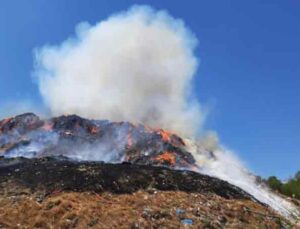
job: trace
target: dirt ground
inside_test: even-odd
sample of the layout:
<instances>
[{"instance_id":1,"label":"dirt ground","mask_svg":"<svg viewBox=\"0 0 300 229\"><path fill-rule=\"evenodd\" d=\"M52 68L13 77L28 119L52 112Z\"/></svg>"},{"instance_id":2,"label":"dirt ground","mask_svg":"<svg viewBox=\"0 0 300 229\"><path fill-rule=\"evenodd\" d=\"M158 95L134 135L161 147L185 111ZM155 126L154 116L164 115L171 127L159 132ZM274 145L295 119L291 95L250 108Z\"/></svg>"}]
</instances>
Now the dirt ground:
<instances>
[{"instance_id":1,"label":"dirt ground","mask_svg":"<svg viewBox=\"0 0 300 229\"><path fill-rule=\"evenodd\" d=\"M10 192L0 195L0 228L114 228L244 228L291 228L284 219L281 218L268 208L262 205L249 200L235 200L225 199L216 195L189 193L177 191L159 191L155 190L141 191L134 192L133 194L117 194L105 193L99 194L91 192L57 192L45 197L43 194L38 192L32 193L28 190L24 189L17 192Z\"/></svg>"}]
</instances>

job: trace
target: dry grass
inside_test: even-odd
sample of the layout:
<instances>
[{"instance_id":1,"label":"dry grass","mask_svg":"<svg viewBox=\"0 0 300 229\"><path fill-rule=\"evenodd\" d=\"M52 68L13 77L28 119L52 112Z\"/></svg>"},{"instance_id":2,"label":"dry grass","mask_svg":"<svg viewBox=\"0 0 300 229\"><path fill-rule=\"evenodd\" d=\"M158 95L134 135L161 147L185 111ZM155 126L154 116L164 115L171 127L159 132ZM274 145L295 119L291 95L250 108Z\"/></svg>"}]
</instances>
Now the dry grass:
<instances>
[{"instance_id":1,"label":"dry grass","mask_svg":"<svg viewBox=\"0 0 300 229\"><path fill-rule=\"evenodd\" d=\"M213 195L190 194L183 192L167 191L167 192L151 190L153 191L139 191L130 195L126 194L119 195L107 193L100 194L84 192L84 193L69 192L57 193L41 200L40 193L34 193L22 192L22 194L4 194L0 195L0 228L93 228L204 228L280 228L280 223L285 223L283 219L278 218L271 210L263 206L248 200L229 200ZM183 219L192 219L193 225L187 225L183 223Z\"/></svg>"}]
</instances>

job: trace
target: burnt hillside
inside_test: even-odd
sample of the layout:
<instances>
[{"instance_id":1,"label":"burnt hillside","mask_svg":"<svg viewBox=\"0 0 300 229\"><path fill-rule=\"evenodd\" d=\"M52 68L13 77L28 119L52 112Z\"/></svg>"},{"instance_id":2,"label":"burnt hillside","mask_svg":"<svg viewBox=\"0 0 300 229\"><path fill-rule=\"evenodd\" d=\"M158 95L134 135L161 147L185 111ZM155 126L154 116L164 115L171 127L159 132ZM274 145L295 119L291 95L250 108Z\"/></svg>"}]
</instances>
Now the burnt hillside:
<instances>
[{"instance_id":1,"label":"burnt hillside","mask_svg":"<svg viewBox=\"0 0 300 229\"><path fill-rule=\"evenodd\" d=\"M239 188L228 183L222 180L190 171L173 170L165 167L156 167L144 165L137 165L128 163L116 164L110 164L99 162L80 162L68 160L62 157L58 158L39 158L35 159L17 158L13 158L7 159L2 157L0 160L0 182L2 185L9 182L20 184L33 190L42 189L50 193L55 190L68 191L80 191L78 192L88 191L103 192L108 191L114 193L132 193L141 189L151 189L200 193L211 193L227 199L245 199L257 201L253 197Z\"/></svg>"}]
</instances>

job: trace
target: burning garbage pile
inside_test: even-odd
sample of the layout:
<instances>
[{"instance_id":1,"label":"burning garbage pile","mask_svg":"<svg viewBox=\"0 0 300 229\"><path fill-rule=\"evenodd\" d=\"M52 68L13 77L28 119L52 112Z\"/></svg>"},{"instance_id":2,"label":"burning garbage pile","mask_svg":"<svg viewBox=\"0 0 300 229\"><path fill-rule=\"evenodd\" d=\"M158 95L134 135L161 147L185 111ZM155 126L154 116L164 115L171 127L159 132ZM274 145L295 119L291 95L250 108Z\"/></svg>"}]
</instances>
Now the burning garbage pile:
<instances>
[{"instance_id":1,"label":"burning garbage pile","mask_svg":"<svg viewBox=\"0 0 300 229\"><path fill-rule=\"evenodd\" d=\"M45 199L51 199L53 194L71 192L70 196L82 193L92 193L92 199L97 193L128 194L132 195L133 200L136 192L146 193L153 192L169 191L176 195L180 192L201 194L205 200L207 195L213 198L213 202L221 202L227 200L238 200L245 202L245 206L256 209L260 209L268 214L275 214L260 199L253 196L246 190L220 179L198 173L203 169L194 155L188 151L188 141L181 138L175 134L159 129L152 128L142 124L135 124L127 122L112 122L105 120L95 120L85 119L75 115L68 115L47 119L43 119L32 113L26 113L0 121L0 191L0 203L11 205L7 202L13 192L15 196L21 196L26 192L30 196L38 196L40 203ZM202 152L207 157L216 160L214 153ZM219 214L213 209L207 208L209 214ZM0 227L2 222L0 210ZM276 223L273 219L267 222ZM255 214L250 216L255 218Z\"/></svg>"},{"instance_id":2,"label":"burning garbage pile","mask_svg":"<svg viewBox=\"0 0 300 229\"><path fill-rule=\"evenodd\" d=\"M43 120L34 114L30 113L26 113L12 118L3 119L0 123L0 155L7 157L16 157L20 156L29 158L51 156L58 156L62 155L68 158L78 160L87 160L111 162L129 162L137 164L145 164L165 166L173 168L180 168L191 170L196 170L197 166L193 156L185 148L185 142L178 136L161 129L154 129L141 124L134 124L127 122L113 122L102 120L88 120L75 115L62 116L45 120Z\"/></svg>"},{"instance_id":3,"label":"burning garbage pile","mask_svg":"<svg viewBox=\"0 0 300 229\"><path fill-rule=\"evenodd\" d=\"M177 202L178 190L213 194L217 196L207 209L209 214L220 215L228 205L224 203L224 198L242 198L254 205L265 212L269 212L266 206L259 203L266 204L285 217L298 216L298 210L288 202L272 193L267 189L258 186L254 178L237 158L218 143L216 136L202 140L206 135L206 131L200 133L206 115L193 92L198 63L195 50L198 40L181 19L174 18L165 11L159 11L146 6L135 6L126 11L115 14L93 25L83 22L76 27L76 34L58 45L39 47L35 50L35 66L33 70L45 107L51 115L76 114L89 118L87 119L74 115L66 115L44 120L31 112L0 121L0 204L5 210L0 209L0 227L15 227L15 218L24 214L15 214L15 201L11 201L11 194L21 183L27 189L43 186L48 191L56 193L55 189L73 191L70 197L78 196L78 192L137 190L153 186L157 189L166 190L174 190L172 202ZM28 197L24 197L24 208L20 207L20 213L28 212L28 201L34 200L31 189ZM55 219L55 213L47 211L54 206L45 206L45 219ZM151 224L152 220L149 225L141 228L163 227L171 224ZM95 194L88 197L79 203L84 204L87 199L94 203ZM44 221L37 222L38 228L48 228ZM233 212L240 213L239 208L227 208L229 214ZM144 123L117 122L114 120L127 120ZM228 228L246 228L229 223ZM92 120L101 116L114 121L102 120ZM214 211L215 202L224 205ZM12 218L11 222L1 223L1 219ZM201 172L210 176L202 176L192 171ZM36 210L42 207L32 202ZM260 223L260 219L254 217L256 221L248 222ZM217 228L222 228L224 221L222 220ZM192 219L182 219L189 224ZM118 218L111 214L113 221ZM182 135L191 139L181 139ZM237 217L231 216L233 223ZM76 218L66 218L69 222ZM206 195L204 201L212 196ZM170 130L178 134L171 133L165 130ZM159 208L162 204L157 200ZM29 218L28 225L33 221ZM249 192L256 198L250 197ZM12 212L7 213L10 207ZM198 217L197 210L194 216Z\"/></svg>"}]
</instances>

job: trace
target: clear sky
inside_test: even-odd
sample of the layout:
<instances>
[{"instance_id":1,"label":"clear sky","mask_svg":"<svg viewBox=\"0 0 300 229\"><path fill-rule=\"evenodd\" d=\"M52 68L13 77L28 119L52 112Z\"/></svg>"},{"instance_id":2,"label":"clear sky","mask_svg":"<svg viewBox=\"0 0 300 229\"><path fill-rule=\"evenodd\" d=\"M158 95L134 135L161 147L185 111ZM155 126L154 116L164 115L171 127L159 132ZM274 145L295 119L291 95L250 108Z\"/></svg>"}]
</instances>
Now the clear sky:
<instances>
[{"instance_id":1,"label":"clear sky","mask_svg":"<svg viewBox=\"0 0 300 229\"><path fill-rule=\"evenodd\" d=\"M134 4L146 4L158 9L165 9L176 18L182 18L199 39L197 55L200 59L200 64L195 83L196 92L200 102L210 110L205 127L218 131L222 143L234 150L250 169L262 176L276 175L282 178L287 178L300 169L300 56L300 1L296 0L283 1L279 0L271 0L231 1L227 0L193 1L171 1L85 0L29 0L25 1L15 0L2 0L0 4L0 114L4 104L13 101L27 100L41 105L41 100L36 85L32 82L31 73L33 66L33 49L47 44L58 44L74 33L74 28L80 21L87 21L93 24L104 19L111 14L126 9Z\"/></svg>"}]
</instances>

